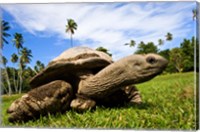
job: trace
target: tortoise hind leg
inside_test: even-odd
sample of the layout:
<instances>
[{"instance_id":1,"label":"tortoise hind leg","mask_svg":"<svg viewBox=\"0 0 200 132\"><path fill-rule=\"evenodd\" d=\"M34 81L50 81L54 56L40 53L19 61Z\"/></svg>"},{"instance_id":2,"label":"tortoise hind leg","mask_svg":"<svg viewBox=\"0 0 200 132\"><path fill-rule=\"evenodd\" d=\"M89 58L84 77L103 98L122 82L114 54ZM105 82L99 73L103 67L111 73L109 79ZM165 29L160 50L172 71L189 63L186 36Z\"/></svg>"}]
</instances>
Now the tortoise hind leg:
<instances>
[{"instance_id":1,"label":"tortoise hind leg","mask_svg":"<svg viewBox=\"0 0 200 132\"><path fill-rule=\"evenodd\" d=\"M57 81L54 81L36 88L28 92L28 93L24 95L20 98L14 101L8 109L7 112L9 115L9 119L7 119L11 122L17 122L27 121L31 119L36 119L40 117L40 115L46 115L49 113L63 112L70 108L70 103L73 97L73 93L72 88L70 84L64 81L59 80L55 80Z\"/></svg>"}]
</instances>

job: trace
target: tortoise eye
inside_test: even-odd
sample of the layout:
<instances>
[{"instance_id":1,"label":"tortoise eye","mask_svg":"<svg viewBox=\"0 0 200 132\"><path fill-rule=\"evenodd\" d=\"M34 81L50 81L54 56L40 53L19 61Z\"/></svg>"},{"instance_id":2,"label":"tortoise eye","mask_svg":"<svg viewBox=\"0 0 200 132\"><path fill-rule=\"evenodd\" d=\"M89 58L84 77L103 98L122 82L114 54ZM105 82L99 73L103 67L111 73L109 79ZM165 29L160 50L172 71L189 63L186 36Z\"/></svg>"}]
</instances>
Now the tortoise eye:
<instances>
[{"instance_id":1,"label":"tortoise eye","mask_svg":"<svg viewBox=\"0 0 200 132\"><path fill-rule=\"evenodd\" d=\"M146 61L151 64L157 63L156 62L156 61L155 57L151 56L150 56L148 57L147 57Z\"/></svg>"}]
</instances>

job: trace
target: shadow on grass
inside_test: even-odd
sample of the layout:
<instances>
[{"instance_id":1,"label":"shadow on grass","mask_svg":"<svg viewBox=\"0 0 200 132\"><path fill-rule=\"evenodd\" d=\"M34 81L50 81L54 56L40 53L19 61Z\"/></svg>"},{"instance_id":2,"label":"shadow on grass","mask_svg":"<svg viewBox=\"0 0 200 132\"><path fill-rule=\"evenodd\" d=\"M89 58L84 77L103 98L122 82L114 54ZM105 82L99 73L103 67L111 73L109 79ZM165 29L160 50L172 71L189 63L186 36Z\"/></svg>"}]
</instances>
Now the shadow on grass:
<instances>
[{"instance_id":1,"label":"shadow on grass","mask_svg":"<svg viewBox=\"0 0 200 132\"><path fill-rule=\"evenodd\" d=\"M130 108L143 109L150 109L156 106L152 103L148 102L144 102L140 104L132 104L128 103L123 106L119 107L122 108Z\"/></svg>"},{"instance_id":2,"label":"shadow on grass","mask_svg":"<svg viewBox=\"0 0 200 132\"><path fill-rule=\"evenodd\" d=\"M104 109L113 109L111 108L116 109L125 109L129 108L142 109L151 109L155 107L155 104L148 102L142 102L144 103L136 104L128 103L117 105L98 105L99 108ZM90 111L95 111L95 109L94 109Z\"/></svg>"}]
</instances>

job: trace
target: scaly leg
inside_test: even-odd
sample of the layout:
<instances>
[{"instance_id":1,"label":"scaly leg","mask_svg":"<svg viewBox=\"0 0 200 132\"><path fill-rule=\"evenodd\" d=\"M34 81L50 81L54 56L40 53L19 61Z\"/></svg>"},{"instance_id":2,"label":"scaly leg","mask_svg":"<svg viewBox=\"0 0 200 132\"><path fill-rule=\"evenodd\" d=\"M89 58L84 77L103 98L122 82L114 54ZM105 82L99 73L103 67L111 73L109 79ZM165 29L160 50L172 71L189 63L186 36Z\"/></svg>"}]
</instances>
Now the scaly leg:
<instances>
[{"instance_id":1,"label":"scaly leg","mask_svg":"<svg viewBox=\"0 0 200 132\"><path fill-rule=\"evenodd\" d=\"M97 103L102 105L109 106L114 106L123 105L125 103L137 104L141 104L142 102L141 96L140 93L135 86L130 85L120 89L121 90L116 91L107 97L102 98L102 99L97 101Z\"/></svg>"},{"instance_id":2,"label":"scaly leg","mask_svg":"<svg viewBox=\"0 0 200 132\"><path fill-rule=\"evenodd\" d=\"M16 122L27 121L32 119L36 119L40 117L40 115L46 115L49 113L63 112L70 108L70 103L73 97L73 92L72 88L70 84L64 81L60 80L57 80L38 87L30 91L24 95L20 98L14 101L8 109L7 112L9 115L9 121L12 122Z\"/></svg>"}]
</instances>

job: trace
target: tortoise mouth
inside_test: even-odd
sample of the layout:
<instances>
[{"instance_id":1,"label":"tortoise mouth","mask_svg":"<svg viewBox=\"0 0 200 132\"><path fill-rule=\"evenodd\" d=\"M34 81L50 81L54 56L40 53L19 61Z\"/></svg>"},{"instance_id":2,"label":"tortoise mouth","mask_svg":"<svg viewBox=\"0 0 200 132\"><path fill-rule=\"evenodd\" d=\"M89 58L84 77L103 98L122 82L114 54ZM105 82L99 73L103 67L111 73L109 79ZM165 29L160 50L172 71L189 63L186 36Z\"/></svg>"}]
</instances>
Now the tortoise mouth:
<instances>
[{"instance_id":1,"label":"tortoise mouth","mask_svg":"<svg viewBox=\"0 0 200 132\"><path fill-rule=\"evenodd\" d=\"M141 70L140 73L141 74L137 74L142 76L137 76L137 78L135 82L134 81L135 84L142 83L148 81L152 79L163 72L163 69L159 69L156 67L150 67L145 70Z\"/></svg>"}]
</instances>

